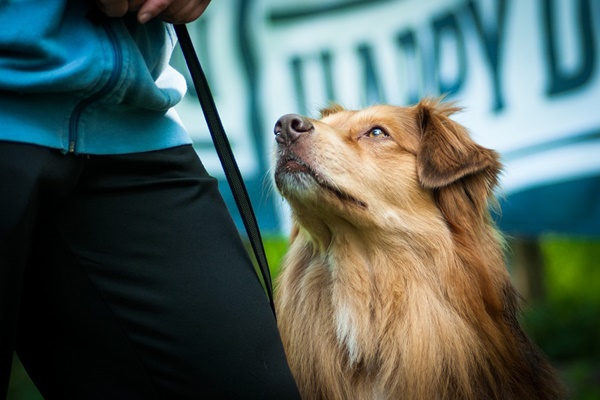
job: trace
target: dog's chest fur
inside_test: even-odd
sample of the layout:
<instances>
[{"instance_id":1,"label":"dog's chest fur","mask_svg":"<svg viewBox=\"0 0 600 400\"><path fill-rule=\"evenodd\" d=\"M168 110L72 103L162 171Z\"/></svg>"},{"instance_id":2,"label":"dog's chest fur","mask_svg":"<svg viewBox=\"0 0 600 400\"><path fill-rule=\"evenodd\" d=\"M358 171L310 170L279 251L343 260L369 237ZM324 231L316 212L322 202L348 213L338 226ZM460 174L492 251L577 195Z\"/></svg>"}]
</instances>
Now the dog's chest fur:
<instances>
[{"instance_id":1,"label":"dog's chest fur","mask_svg":"<svg viewBox=\"0 0 600 400\"><path fill-rule=\"evenodd\" d=\"M294 343L285 343L289 352L296 352L311 365L313 371L325 371L346 376L341 382L353 383L351 387L337 389L343 398L386 398L386 379L391 379L390 374L402 370L400 352L396 344L398 337L409 343L411 334L420 329L401 329L402 321L407 312L406 290L403 284L404 280L392 275L404 273L400 265L409 261L388 252L343 245L344 251L336 251L334 242L325 256L314 257L309 261L300 259L298 264L289 265L282 279L291 281L281 283L297 289L293 292L283 293L278 301L284 321L280 321L282 329L291 329L283 337L294 337ZM390 271L390 256L400 266ZM363 391L364 397L356 396L356 390ZM354 391L351 397L344 390ZM315 373L315 380L323 379ZM392 348L393 352L381 351Z\"/></svg>"}]
</instances>

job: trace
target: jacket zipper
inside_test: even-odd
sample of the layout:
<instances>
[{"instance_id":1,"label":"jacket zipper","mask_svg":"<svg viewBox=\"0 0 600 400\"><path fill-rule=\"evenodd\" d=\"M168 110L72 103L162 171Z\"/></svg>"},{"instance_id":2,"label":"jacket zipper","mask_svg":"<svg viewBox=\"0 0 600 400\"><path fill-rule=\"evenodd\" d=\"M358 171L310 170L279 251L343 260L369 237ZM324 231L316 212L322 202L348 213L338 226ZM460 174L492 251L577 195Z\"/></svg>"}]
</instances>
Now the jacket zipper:
<instances>
[{"instance_id":1,"label":"jacket zipper","mask_svg":"<svg viewBox=\"0 0 600 400\"><path fill-rule=\"evenodd\" d=\"M103 27L106 32L112 47L113 52L114 66L111 71L109 78L105 85L97 92L79 102L74 109L69 122L69 132L68 153L75 153L76 151L77 132L79 121L84 109L92 103L98 100L110 92L116 85L122 72L123 65L123 54L116 35L108 24L104 24Z\"/></svg>"}]
</instances>

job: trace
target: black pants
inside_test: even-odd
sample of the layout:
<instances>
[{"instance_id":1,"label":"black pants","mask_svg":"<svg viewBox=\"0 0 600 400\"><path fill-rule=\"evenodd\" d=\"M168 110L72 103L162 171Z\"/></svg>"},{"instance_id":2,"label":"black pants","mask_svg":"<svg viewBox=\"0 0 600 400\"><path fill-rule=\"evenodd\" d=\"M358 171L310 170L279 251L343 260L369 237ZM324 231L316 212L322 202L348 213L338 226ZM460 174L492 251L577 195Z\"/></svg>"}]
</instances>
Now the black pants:
<instances>
[{"instance_id":1,"label":"black pants","mask_svg":"<svg viewBox=\"0 0 600 400\"><path fill-rule=\"evenodd\" d=\"M298 397L267 300L234 225L218 191L216 180L207 174L190 145L148 153L111 156L77 156L31 145L0 142L0 398L5 397L13 348L17 352L35 384L46 399L268 399L290 399Z\"/></svg>"}]
</instances>

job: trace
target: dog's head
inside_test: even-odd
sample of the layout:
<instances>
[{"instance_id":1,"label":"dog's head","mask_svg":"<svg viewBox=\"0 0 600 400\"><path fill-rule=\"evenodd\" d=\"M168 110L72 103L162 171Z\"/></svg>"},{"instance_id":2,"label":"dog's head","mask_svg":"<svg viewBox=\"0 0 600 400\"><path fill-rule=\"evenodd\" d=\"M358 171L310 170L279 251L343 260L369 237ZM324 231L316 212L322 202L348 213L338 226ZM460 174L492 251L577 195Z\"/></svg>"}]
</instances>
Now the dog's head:
<instances>
[{"instance_id":1,"label":"dog's head","mask_svg":"<svg viewBox=\"0 0 600 400\"><path fill-rule=\"evenodd\" d=\"M357 111L346 110L338 106L323 110L319 121L293 114L282 116L276 123L275 183L280 192L290 203L297 223L303 226L325 224L331 229L333 224L348 223L361 228L376 226L400 229L413 217L435 214L444 218L451 229L459 229L464 219L473 220L486 215L489 196L496 183L500 166L498 154L475 143L463 127L448 117L459 109L427 98L411 108L380 105Z\"/></svg>"}]
</instances>

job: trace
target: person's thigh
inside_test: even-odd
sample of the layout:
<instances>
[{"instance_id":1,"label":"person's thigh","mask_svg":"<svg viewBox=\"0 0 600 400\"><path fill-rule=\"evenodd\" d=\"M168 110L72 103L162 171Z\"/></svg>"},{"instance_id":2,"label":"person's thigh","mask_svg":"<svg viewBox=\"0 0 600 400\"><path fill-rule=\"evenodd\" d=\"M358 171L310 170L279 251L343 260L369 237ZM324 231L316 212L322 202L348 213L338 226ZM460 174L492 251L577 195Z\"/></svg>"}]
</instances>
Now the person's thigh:
<instances>
[{"instance_id":1,"label":"person's thigh","mask_svg":"<svg viewBox=\"0 0 600 400\"><path fill-rule=\"evenodd\" d=\"M32 237L37 223L43 217L44 213L60 202L70 184L77 178L80 166L79 161L72 157L66 157L55 150L29 144L0 141L0 399L4 398L10 375L11 363L17 328L18 313L21 294L21 284L24 270L30 255Z\"/></svg>"},{"instance_id":2,"label":"person's thigh","mask_svg":"<svg viewBox=\"0 0 600 400\"><path fill-rule=\"evenodd\" d=\"M216 180L207 175L190 145L162 151L131 155L92 157L88 160L79 184L71 198L39 236L35 266L26 277L24 309L18 344L24 362L42 392L50 398L169 398L285 399L297 397L296 387L290 374L270 307L244 247L218 191Z\"/></svg>"}]
</instances>

